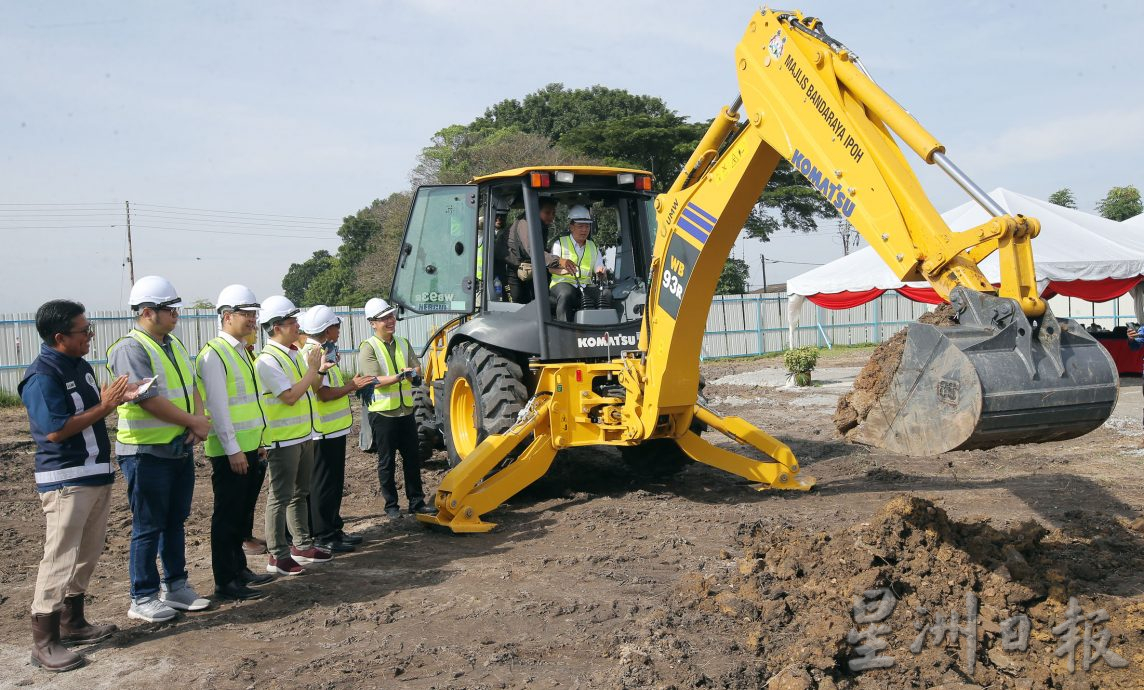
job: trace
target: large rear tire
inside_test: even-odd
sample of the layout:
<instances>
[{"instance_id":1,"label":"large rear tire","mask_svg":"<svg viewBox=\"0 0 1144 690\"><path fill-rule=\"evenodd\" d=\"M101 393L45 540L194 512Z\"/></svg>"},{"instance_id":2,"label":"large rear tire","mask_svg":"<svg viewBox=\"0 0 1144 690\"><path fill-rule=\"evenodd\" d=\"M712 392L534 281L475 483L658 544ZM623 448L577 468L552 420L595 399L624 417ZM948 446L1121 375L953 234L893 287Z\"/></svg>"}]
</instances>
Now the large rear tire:
<instances>
[{"instance_id":1,"label":"large rear tire","mask_svg":"<svg viewBox=\"0 0 1144 690\"><path fill-rule=\"evenodd\" d=\"M422 461L429 459L436 450L444 448L443 438L437 426L435 413L428 386L424 385L413 390L414 406L414 414L418 432L419 456Z\"/></svg>"},{"instance_id":2,"label":"large rear tire","mask_svg":"<svg viewBox=\"0 0 1144 690\"><path fill-rule=\"evenodd\" d=\"M474 342L464 342L449 353L444 381L444 400L438 402L443 405L444 439L450 467L455 467L488 435L502 433L510 428L528 401L528 392L524 377L524 370L518 363L495 350Z\"/></svg>"}]
</instances>

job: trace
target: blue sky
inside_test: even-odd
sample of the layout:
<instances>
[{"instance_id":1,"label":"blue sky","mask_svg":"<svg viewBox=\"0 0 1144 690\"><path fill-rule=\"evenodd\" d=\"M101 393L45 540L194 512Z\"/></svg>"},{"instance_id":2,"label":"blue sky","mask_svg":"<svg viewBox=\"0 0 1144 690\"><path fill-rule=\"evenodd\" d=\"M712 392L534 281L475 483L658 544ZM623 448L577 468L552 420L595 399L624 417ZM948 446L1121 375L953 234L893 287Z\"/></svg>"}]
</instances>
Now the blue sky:
<instances>
[{"instance_id":1,"label":"blue sky","mask_svg":"<svg viewBox=\"0 0 1144 690\"><path fill-rule=\"evenodd\" d=\"M7 2L0 26L0 100L0 234L12 279L0 299L0 312L28 311L52 296L78 297L94 309L117 308L125 297L123 201L135 204L134 237L137 276L155 272L170 277L187 299L213 298L225 283L246 282L262 297L278 292L286 267L320 249L336 250L339 218L405 187L418 152L441 127L469 121L501 98L518 98L553 81L575 88L598 84L661 97L675 110L696 120L709 118L736 94L732 54L756 3L614 2L541 3L522 0L226 3L222 2ZM972 2L805 2L801 9L822 18L828 31L858 53L879 83L945 144L951 157L985 189L1001 186L1042 198L1067 185L1086 211L1113 185L1144 185L1139 162L1144 155L1141 37L1144 33L1144 3ZM842 254L830 222L817 237L777 237L771 243L743 242L736 254L747 259L760 283L758 251L784 263L767 266L771 283ZM939 211L960 204L965 197L934 170L918 172Z\"/></svg>"}]
</instances>

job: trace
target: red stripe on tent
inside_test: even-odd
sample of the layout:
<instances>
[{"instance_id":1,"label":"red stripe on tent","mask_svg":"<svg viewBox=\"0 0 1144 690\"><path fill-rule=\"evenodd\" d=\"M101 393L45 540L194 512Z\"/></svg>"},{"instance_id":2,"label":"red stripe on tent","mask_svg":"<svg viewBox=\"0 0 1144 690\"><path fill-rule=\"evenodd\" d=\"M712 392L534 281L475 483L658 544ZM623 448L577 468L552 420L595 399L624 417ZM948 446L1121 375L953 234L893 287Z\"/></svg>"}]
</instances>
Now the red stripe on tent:
<instances>
[{"instance_id":1,"label":"red stripe on tent","mask_svg":"<svg viewBox=\"0 0 1144 690\"><path fill-rule=\"evenodd\" d=\"M918 288L904 286L900 288L897 288L897 292L902 295L913 301L922 303L935 305L944 303L946 300L940 297L933 288L924 287Z\"/></svg>"},{"instance_id":2,"label":"red stripe on tent","mask_svg":"<svg viewBox=\"0 0 1144 690\"><path fill-rule=\"evenodd\" d=\"M1121 279L1107 279L1088 281L1084 280L1068 281L1050 281L1049 289L1060 295L1079 298L1091 302L1102 302L1115 299L1127 293L1141 281L1140 275L1131 278Z\"/></svg>"},{"instance_id":3,"label":"red stripe on tent","mask_svg":"<svg viewBox=\"0 0 1144 690\"><path fill-rule=\"evenodd\" d=\"M807 299L818 306L829 309L836 310L853 308L867 303L881 296L886 291L881 289L872 289L860 292L844 291L833 293L820 293L813 295L808 295Z\"/></svg>"}]
</instances>

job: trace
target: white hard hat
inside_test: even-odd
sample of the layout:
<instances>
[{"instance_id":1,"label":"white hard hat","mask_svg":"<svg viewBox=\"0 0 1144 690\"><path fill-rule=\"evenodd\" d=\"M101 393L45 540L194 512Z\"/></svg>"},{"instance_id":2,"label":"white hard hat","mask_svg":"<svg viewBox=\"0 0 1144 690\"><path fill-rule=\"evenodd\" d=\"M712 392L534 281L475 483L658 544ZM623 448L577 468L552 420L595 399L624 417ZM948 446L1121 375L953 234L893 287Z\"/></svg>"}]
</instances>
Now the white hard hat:
<instances>
[{"instance_id":1,"label":"white hard hat","mask_svg":"<svg viewBox=\"0 0 1144 690\"><path fill-rule=\"evenodd\" d=\"M261 303L259 315L259 323L266 324L277 319L285 319L298 315L300 311L286 296L275 295L268 298Z\"/></svg>"},{"instance_id":2,"label":"white hard hat","mask_svg":"<svg viewBox=\"0 0 1144 690\"><path fill-rule=\"evenodd\" d=\"M324 332L329 327L340 324L341 320L328 305L315 305L308 310L299 319L301 326L301 330L308 335L318 335Z\"/></svg>"},{"instance_id":3,"label":"white hard hat","mask_svg":"<svg viewBox=\"0 0 1144 690\"><path fill-rule=\"evenodd\" d=\"M371 298L366 303L364 309L365 316L368 320L372 320L380 318L389 314L396 310L396 307L392 306L385 300L381 298Z\"/></svg>"},{"instance_id":4,"label":"white hard hat","mask_svg":"<svg viewBox=\"0 0 1144 690\"><path fill-rule=\"evenodd\" d=\"M589 210L585 205L574 205L569 211L569 221L572 223L593 223L593 219Z\"/></svg>"},{"instance_id":5,"label":"white hard hat","mask_svg":"<svg viewBox=\"0 0 1144 690\"><path fill-rule=\"evenodd\" d=\"M132 287L129 298L129 306L135 310L146 306L153 307L159 307L176 308L182 306L182 302L172 284L164 278L157 276L146 276L139 279Z\"/></svg>"},{"instance_id":6,"label":"white hard hat","mask_svg":"<svg viewBox=\"0 0 1144 690\"><path fill-rule=\"evenodd\" d=\"M255 311L259 309L260 305L253 292L246 286L235 284L226 287L221 291L216 302L216 309L221 312L225 309L230 310Z\"/></svg>"}]
</instances>

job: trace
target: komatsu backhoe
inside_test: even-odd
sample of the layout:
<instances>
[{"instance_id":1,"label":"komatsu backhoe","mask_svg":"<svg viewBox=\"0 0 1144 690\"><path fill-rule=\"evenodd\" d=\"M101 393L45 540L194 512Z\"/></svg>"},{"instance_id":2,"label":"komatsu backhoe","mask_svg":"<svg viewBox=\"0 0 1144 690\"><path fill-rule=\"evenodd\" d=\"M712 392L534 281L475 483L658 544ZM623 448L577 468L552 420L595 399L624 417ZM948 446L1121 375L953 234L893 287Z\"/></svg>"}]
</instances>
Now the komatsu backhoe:
<instances>
[{"instance_id":1,"label":"komatsu backhoe","mask_svg":"<svg viewBox=\"0 0 1144 690\"><path fill-rule=\"evenodd\" d=\"M867 419L862 441L911 455L1071 438L1097 428L1112 413L1119 382L1110 356L1078 324L1055 318L1037 291L1031 242L1040 229L1035 218L1008 215L946 157L944 147L869 77L855 54L825 32L820 21L797 12L763 10L753 16L734 54L740 94L723 108L668 191L655 196L646 171L596 167L533 167L481 177L466 185L420 187L416 192L390 295L406 312L458 315L432 337L426 353L426 390L420 391L423 441L443 441L452 466L435 494L436 514L417 518L461 532L480 532L494 527L481 517L546 473L559 449L596 445L618 446L625 458L669 469L684 455L778 490L812 487L787 446L738 417L724 417L702 402L699 361L706 317L721 270L746 219L780 160L785 158L856 228L902 280L928 280L956 309L959 326L911 325L898 373ZM494 218L513 209L523 212L534 257L547 245L539 209L544 200L592 206L599 223L613 226L618 235L613 281L594 296L587 290L573 322L555 320L548 296L550 275L543 261L532 262L533 302L503 301ZM892 135L928 163L937 165L995 217L968 231L952 232L928 200ZM752 457L713 444L699 433L706 427L758 452ZM986 280L977 265L996 250L1002 267L999 287Z\"/></svg>"}]
</instances>

